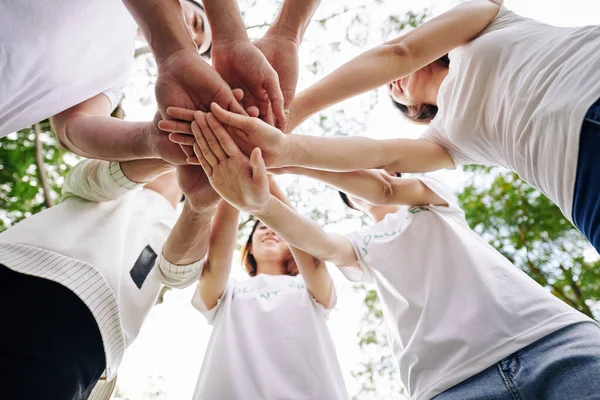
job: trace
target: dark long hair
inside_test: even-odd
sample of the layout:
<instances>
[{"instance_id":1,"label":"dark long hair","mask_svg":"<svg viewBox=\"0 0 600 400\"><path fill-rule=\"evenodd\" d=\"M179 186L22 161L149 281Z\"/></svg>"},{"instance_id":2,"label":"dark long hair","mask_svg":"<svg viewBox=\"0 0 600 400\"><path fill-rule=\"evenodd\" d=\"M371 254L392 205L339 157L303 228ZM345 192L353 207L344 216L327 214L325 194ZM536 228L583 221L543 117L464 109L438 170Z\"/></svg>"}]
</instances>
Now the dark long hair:
<instances>
[{"instance_id":1,"label":"dark long hair","mask_svg":"<svg viewBox=\"0 0 600 400\"><path fill-rule=\"evenodd\" d=\"M396 108L400 110L405 117L414 122L420 124L427 124L431 122L438 112L438 107L430 104L423 104L415 106L407 106L397 102L392 97L392 102ZM438 63L442 66L448 68L450 63L448 55L447 54L433 62Z\"/></svg>"}]
</instances>

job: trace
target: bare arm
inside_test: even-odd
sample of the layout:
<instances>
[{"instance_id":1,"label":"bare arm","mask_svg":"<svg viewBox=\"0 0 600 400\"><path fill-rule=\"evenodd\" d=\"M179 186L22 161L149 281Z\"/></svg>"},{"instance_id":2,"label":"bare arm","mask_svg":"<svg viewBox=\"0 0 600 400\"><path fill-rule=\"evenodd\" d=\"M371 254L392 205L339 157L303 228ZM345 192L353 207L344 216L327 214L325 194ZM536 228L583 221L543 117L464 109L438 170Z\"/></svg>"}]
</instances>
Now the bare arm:
<instances>
[{"instance_id":1,"label":"bare arm","mask_svg":"<svg viewBox=\"0 0 600 400\"><path fill-rule=\"evenodd\" d=\"M442 205L448 204L418 179L412 178L393 177L381 171L375 170L365 170L345 172L335 172L294 167L283 168L281 172L307 176L324 182L349 195L360 198L376 205L422 205L427 204Z\"/></svg>"},{"instance_id":2,"label":"bare arm","mask_svg":"<svg viewBox=\"0 0 600 400\"><path fill-rule=\"evenodd\" d=\"M257 119L229 112L214 103L210 106L214 115L222 124L237 128L233 133L241 147L249 154L248 150L258 146L261 150L267 166L271 168L285 166L299 166L316 169L339 171L349 171L374 168L380 168L397 172L427 172L445 168L454 168L454 162L445 149L438 144L427 139L400 139L378 140L362 137L320 137L292 134L282 135L280 131ZM225 133L220 139L226 142L233 140Z\"/></svg>"},{"instance_id":3,"label":"bare arm","mask_svg":"<svg viewBox=\"0 0 600 400\"><path fill-rule=\"evenodd\" d=\"M288 130L292 130L308 117L321 110L346 99L376 88L411 74L443 56L455 48L469 42L481 32L497 15L501 1L476 0L461 4L449 11L431 20L402 36L368 51L353 59L298 95L291 114Z\"/></svg>"},{"instance_id":4,"label":"bare arm","mask_svg":"<svg viewBox=\"0 0 600 400\"><path fill-rule=\"evenodd\" d=\"M171 55L181 50L187 50L197 52L197 48L185 24L182 11L181 5L179 0L123 0L123 2L136 21L143 33L159 64Z\"/></svg>"},{"instance_id":5,"label":"bare arm","mask_svg":"<svg viewBox=\"0 0 600 400\"><path fill-rule=\"evenodd\" d=\"M323 228L313 221L298 214L272 195L266 205L260 209L251 212L290 245L308 253L317 259L334 263L340 267L355 265L357 260L353 247L349 239L341 235L333 233L327 233Z\"/></svg>"},{"instance_id":6,"label":"bare arm","mask_svg":"<svg viewBox=\"0 0 600 400\"><path fill-rule=\"evenodd\" d=\"M314 298L318 302L326 308L330 307L330 301L332 297L332 292L334 289L331 277L324 262L301 250L293 246L290 246L291 253L295 260L299 270L302 275L307 286L307 289ZM294 208L283 192L272 177L269 178L269 186L271 194L282 202L288 207L292 209Z\"/></svg>"},{"instance_id":7,"label":"bare arm","mask_svg":"<svg viewBox=\"0 0 600 400\"><path fill-rule=\"evenodd\" d=\"M105 95L100 94L54 116L50 120L61 145L73 153L89 158L98 158L113 161L124 161L136 159L157 157L152 153L149 145L148 122L136 122L124 121L110 116L110 101Z\"/></svg>"},{"instance_id":8,"label":"bare arm","mask_svg":"<svg viewBox=\"0 0 600 400\"><path fill-rule=\"evenodd\" d=\"M269 29L267 34L273 34L281 36L287 36L294 39L298 43L300 43L313 15L321 0L285 0L279 13L272 25Z\"/></svg>"},{"instance_id":9,"label":"bare arm","mask_svg":"<svg viewBox=\"0 0 600 400\"><path fill-rule=\"evenodd\" d=\"M222 294L226 287L231 268L232 259L236 244L239 216L239 210L224 201L222 201L217 208L211 227L210 238L207 257L199 285L199 292L202 300L208 309L213 308Z\"/></svg>"},{"instance_id":10,"label":"bare arm","mask_svg":"<svg viewBox=\"0 0 600 400\"><path fill-rule=\"evenodd\" d=\"M214 42L237 40L243 39L248 40L247 32L239 9L237 0L204 0L203 4L212 29Z\"/></svg>"}]
</instances>

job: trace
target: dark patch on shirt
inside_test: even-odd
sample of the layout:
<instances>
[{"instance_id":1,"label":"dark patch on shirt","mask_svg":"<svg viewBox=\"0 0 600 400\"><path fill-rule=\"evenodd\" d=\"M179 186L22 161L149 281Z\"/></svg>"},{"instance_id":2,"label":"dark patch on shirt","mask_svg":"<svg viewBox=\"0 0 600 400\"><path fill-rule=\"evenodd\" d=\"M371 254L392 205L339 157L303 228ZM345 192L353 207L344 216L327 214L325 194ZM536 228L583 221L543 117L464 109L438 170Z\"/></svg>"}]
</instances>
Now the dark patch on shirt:
<instances>
[{"instance_id":1,"label":"dark patch on shirt","mask_svg":"<svg viewBox=\"0 0 600 400\"><path fill-rule=\"evenodd\" d=\"M140 290L148 275L151 271L155 264L156 259L157 255L152 249L149 245L143 249L133 267L130 271L130 275L133 281Z\"/></svg>"}]
</instances>

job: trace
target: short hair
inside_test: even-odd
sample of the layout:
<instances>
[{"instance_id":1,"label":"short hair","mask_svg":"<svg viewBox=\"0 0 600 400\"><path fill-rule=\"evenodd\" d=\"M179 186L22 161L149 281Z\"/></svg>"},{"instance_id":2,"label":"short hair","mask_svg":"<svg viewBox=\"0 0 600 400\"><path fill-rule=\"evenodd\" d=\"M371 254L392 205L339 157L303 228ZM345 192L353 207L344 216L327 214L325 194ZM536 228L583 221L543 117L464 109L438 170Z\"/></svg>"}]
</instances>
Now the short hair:
<instances>
[{"instance_id":1,"label":"short hair","mask_svg":"<svg viewBox=\"0 0 600 400\"><path fill-rule=\"evenodd\" d=\"M354 210L359 211L355 206L353 206L347 194L341 191L338 191L338 193L345 205ZM396 177L400 177L403 175L399 172L396 172Z\"/></svg>"}]
</instances>

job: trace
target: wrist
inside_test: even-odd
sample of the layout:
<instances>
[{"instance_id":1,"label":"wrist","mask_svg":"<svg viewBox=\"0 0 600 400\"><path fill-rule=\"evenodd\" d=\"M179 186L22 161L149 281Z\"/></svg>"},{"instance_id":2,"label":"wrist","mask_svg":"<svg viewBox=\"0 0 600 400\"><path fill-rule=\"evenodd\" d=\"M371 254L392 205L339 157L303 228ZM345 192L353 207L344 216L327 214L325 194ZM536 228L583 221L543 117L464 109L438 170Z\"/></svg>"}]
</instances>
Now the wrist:
<instances>
[{"instance_id":1,"label":"wrist","mask_svg":"<svg viewBox=\"0 0 600 400\"><path fill-rule=\"evenodd\" d=\"M276 21L269 28L265 34L264 37L276 38L290 41L298 45L302 42L302 35L299 27L291 27L281 22Z\"/></svg>"},{"instance_id":2,"label":"wrist","mask_svg":"<svg viewBox=\"0 0 600 400\"><path fill-rule=\"evenodd\" d=\"M306 159L306 155L309 151L305 138L305 136L296 134L289 134L285 136L284 147L284 159L283 166L287 169L290 167L305 167Z\"/></svg>"},{"instance_id":3,"label":"wrist","mask_svg":"<svg viewBox=\"0 0 600 400\"><path fill-rule=\"evenodd\" d=\"M249 213L253 215L257 218L261 220L269 215L269 211L271 208L274 202L278 201L277 200L273 194L269 194L269 199L261 206L257 209L250 211L246 211Z\"/></svg>"},{"instance_id":4,"label":"wrist","mask_svg":"<svg viewBox=\"0 0 600 400\"><path fill-rule=\"evenodd\" d=\"M201 222L210 221L216 210L216 204L203 204L195 205L191 199L186 196L182 212L189 220L196 222Z\"/></svg>"}]
</instances>

